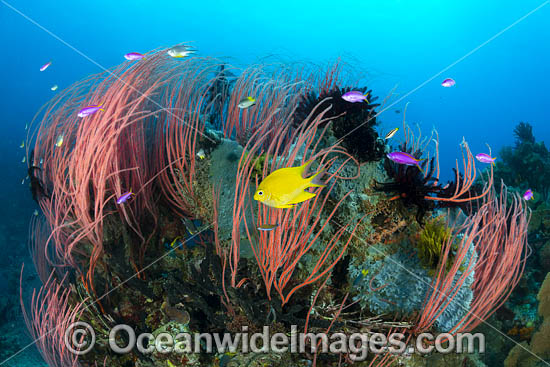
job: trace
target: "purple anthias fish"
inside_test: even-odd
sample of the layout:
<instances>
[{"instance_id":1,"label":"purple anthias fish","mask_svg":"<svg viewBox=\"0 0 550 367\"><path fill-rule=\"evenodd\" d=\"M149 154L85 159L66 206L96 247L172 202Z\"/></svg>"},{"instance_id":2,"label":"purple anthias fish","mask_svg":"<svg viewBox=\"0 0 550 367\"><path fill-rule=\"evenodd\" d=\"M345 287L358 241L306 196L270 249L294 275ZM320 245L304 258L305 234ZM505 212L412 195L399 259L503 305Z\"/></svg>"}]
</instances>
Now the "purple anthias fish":
<instances>
[{"instance_id":1,"label":"purple anthias fish","mask_svg":"<svg viewBox=\"0 0 550 367\"><path fill-rule=\"evenodd\" d=\"M422 169L419 164L420 160L407 153L403 152L392 152L387 154L387 157L392 161L399 164L402 164L410 166L417 166L422 172Z\"/></svg>"},{"instance_id":2,"label":"purple anthias fish","mask_svg":"<svg viewBox=\"0 0 550 367\"><path fill-rule=\"evenodd\" d=\"M494 160L497 158L495 156L494 158L487 154L483 153L480 153L475 156L477 160L483 163L494 164Z\"/></svg>"},{"instance_id":3,"label":"purple anthias fish","mask_svg":"<svg viewBox=\"0 0 550 367\"><path fill-rule=\"evenodd\" d=\"M527 201L531 200L532 198L533 200L533 193L531 189L528 189L523 195L523 199Z\"/></svg>"},{"instance_id":4,"label":"purple anthias fish","mask_svg":"<svg viewBox=\"0 0 550 367\"><path fill-rule=\"evenodd\" d=\"M343 99L348 102L354 103L358 102L362 102L364 101L368 103L367 96L368 98L368 93L366 94L362 93L364 92L357 91L350 91L342 95L342 99Z\"/></svg>"},{"instance_id":5,"label":"purple anthias fish","mask_svg":"<svg viewBox=\"0 0 550 367\"><path fill-rule=\"evenodd\" d=\"M139 60L145 57L141 54L136 52L131 52L124 55L125 59L133 61L135 60Z\"/></svg>"},{"instance_id":6,"label":"purple anthias fish","mask_svg":"<svg viewBox=\"0 0 550 367\"><path fill-rule=\"evenodd\" d=\"M117 198L116 202L117 204L121 204L125 203L132 195L135 195L130 191L123 194L118 198Z\"/></svg>"},{"instance_id":7,"label":"purple anthias fish","mask_svg":"<svg viewBox=\"0 0 550 367\"><path fill-rule=\"evenodd\" d=\"M77 116L82 118L83 117L89 116L101 110L102 111L104 111L104 109L100 107L104 104L102 103L97 105L88 106L80 110Z\"/></svg>"},{"instance_id":8,"label":"purple anthias fish","mask_svg":"<svg viewBox=\"0 0 550 367\"><path fill-rule=\"evenodd\" d=\"M447 78L440 84L444 87L451 87L455 85L456 84L455 80L451 78Z\"/></svg>"},{"instance_id":9,"label":"purple anthias fish","mask_svg":"<svg viewBox=\"0 0 550 367\"><path fill-rule=\"evenodd\" d=\"M40 67L40 70L41 72L46 70L51 64L52 62L50 61Z\"/></svg>"}]
</instances>

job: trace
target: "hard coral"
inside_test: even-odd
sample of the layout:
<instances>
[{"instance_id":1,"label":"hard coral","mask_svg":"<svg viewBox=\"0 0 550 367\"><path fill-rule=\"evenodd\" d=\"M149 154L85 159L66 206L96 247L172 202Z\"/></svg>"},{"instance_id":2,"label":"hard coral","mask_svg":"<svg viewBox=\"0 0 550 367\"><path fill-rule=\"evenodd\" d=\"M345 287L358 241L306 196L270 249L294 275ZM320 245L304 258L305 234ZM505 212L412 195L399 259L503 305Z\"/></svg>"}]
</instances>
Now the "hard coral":
<instances>
[{"instance_id":1,"label":"hard coral","mask_svg":"<svg viewBox=\"0 0 550 367\"><path fill-rule=\"evenodd\" d=\"M411 251L411 243L407 240L399 244L381 245L381 244L370 246L366 251L366 260L362 262L353 259L350 263L348 270L350 279L354 281L353 286L358 294L353 298L363 307L367 307L372 312L377 314L388 313L398 313L411 314L422 309L428 293L432 291L431 285L433 278L421 263L416 250ZM466 274L459 269L452 281L453 286L460 284L460 288L450 303L437 318L435 325L439 331L447 332L460 322L467 312L473 297L471 286L474 280L474 271ZM468 250L467 258L472 258L476 261L475 249L473 243ZM461 277L465 277L464 282L460 282ZM362 270L369 270L365 275Z\"/></svg>"},{"instance_id":2,"label":"hard coral","mask_svg":"<svg viewBox=\"0 0 550 367\"><path fill-rule=\"evenodd\" d=\"M383 157L384 151L384 145L374 128L377 124L374 110L379 104L372 103L378 98L371 96L371 90L367 91L367 87L357 88L352 88L348 87L342 88L336 86L329 91L318 94L313 90L303 95L294 114L294 125L296 126L309 116L309 115L320 102L325 101L318 106L314 113L313 118L331 105L331 109L323 116L328 119L332 119L332 127L334 136L338 139L342 139L342 145L357 159L361 162L377 161ZM369 96L368 102L361 102L353 103L345 101L342 97L345 93L352 90L359 91Z\"/></svg>"},{"instance_id":3,"label":"hard coral","mask_svg":"<svg viewBox=\"0 0 550 367\"><path fill-rule=\"evenodd\" d=\"M506 333L509 335L518 337L520 341L526 341L530 340L534 331L534 327L533 326L527 327L521 327L515 326Z\"/></svg>"}]
</instances>

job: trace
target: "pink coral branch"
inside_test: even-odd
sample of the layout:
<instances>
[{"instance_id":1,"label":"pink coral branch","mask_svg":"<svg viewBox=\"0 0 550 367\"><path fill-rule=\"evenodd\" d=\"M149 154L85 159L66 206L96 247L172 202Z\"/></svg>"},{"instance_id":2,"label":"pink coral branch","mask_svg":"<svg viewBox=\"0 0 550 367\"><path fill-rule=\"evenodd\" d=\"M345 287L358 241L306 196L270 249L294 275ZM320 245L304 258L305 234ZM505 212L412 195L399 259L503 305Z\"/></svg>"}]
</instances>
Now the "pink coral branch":
<instances>
[{"instance_id":1,"label":"pink coral branch","mask_svg":"<svg viewBox=\"0 0 550 367\"><path fill-rule=\"evenodd\" d=\"M318 242L338 208L349 194L345 195L335 206L324 223L320 225L321 213L335 184L333 183L325 196L318 195L314 198L291 209L285 210L271 208L261 204L257 205L256 223L281 223L273 232L257 234L247 218L247 210L252 207L249 187L253 172L254 158L250 152L257 152L264 144L264 140L271 128L268 120L262 123L250 139L240 160L236 183L233 222L232 243L227 252L233 287L238 283L236 277L240 253L241 228L244 227L266 288L267 295L271 298L271 290L273 286L285 304L291 296L300 289L316 282L330 272L336 263L340 260L351 240L352 236L343 244L339 242L348 225L335 233L318 256L309 275L302 279L289 291L285 291L299 262ZM326 131L326 127L320 131L319 126L328 122L322 118L328 109L311 119L312 114L294 131L288 135L284 129L277 139L271 140L263 153L268 157L274 157L264 165L262 174L265 178L270 172L283 167L290 167L298 159L302 163L313 159L321 161L319 169L329 169L335 160L328 158L329 154L346 154L342 148L334 146L318 151L318 144ZM328 179L340 179L339 172L349 160L349 156L346 160L333 170ZM304 154L300 160L297 147L302 147ZM357 230L358 222L353 230Z\"/></svg>"},{"instance_id":2,"label":"pink coral branch","mask_svg":"<svg viewBox=\"0 0 550 367\"><path fill-rule=\"evenodd\" d=\"M514 195L509 205L507 188L503 184L498 198L495 191L492 187L485 196L479 211L464 224L455 228L456 235L447 241L433 285L434 290L427 298L416 327L416 332L422 332L430 328L436 320L450 304L464 283L465 279L473 272L474 276L473 290L474 296L467 314L448 332L455 333L470 331L485 320L505 302L521 277L525 266L525 256L527 245L527 230L530 213L525 204L518 195ZM450 270L447 265L450 260L450 252L455 241L459 243ZM469 248L473 245L477 254L477 260L466 258ZM460 269L463 269L462 274L453 286L453 280Z\"/></svg>"},{"instance_id":3,"label":"pink coral branch","mask_svg":"<svg viewBox=\"0 0 550 367\"><path fill-rule=\"evenodd\" d=\"M22 297L22 283L23 267L21 270L20 291L21 295L20 300L24 318L28 329L43 358L49 366L56 367L74 367L79 365L78 360L78 355L70 351L65 340L66 331L70 330L70 326L78 320L84 310L84 302L71 305L71 293L69 289L64 289L61 284L65 281L57 282L52 273L44 284L37 293L33 291L30 310L30 313L27 313Z\"/></svg>"}]
</instances>

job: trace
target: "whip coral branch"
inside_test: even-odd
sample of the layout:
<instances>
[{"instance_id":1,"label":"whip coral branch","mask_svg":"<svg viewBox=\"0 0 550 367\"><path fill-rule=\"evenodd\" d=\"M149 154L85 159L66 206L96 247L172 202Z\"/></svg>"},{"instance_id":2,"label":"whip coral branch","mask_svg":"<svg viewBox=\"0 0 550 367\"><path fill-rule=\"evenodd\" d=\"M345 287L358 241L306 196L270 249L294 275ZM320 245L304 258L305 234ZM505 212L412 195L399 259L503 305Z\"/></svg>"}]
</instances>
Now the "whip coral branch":
<instances>
[{"instance_id":1,"label":"whip coral branch","mask_svg":"<svg viewBox=\"0 0 550 367\"><path fill-rule=\"evenodd\" d=\"M245 69L236 81L229 97L227 108L222 113L223 130L225 138L233 138L244 146L260 126L259 121L269 125L272 130L266 132L269 136L268 142L282 132L284 125L288 120L299 97L299 92L303 87L301 82L294 80L289 70L276 70L270 73L266 72L265 66ZM246 109L237 108L239 103L244 97L253 97L256 101L254 106Z\"/></svg>"},{"instance_id":2,"label":"whip coral branch","mask_svg":"<svg viewBox=\"0 0 550 367\"><path fill-rule=\"evenodd\" d=\"M20 282L20 288L21 296L20 300L24 318L28 329L37 346L40 353L48 365L54 367L74 367L79 365L78 360L78 355L69 350L65 341L65 332L70 329L72 324L79 320L84 308L82 302L72 306L70 300L71 293L69 289L64 289L61 284L63 280L58 284L52 273L38 292L33 291L31 303L30 313L27 313L22 297L22 280ZM20 274L22 279L23 267Z\"/></svg>"},{"instance_id":3,"label":"whip coral branch","mask_svg":"<svg viewBox=\"0 0 550 367\"><path fill-rule=\"evenodd\" d=\"M255 222L247 218L247 211L252 207L249 187L253 172L254 160L252 152L257 152L263 145L265 139L271 129L269 120L261 123L247 145L240 160L237 176L233 214L233 227L231 243L224 254L231 273L231 286L237 286L237 269L240 256L240 247L241 229L244 228L266 287L267 294L270 298L271 289L275 288L282 300L283 304L287 303L292 295L301 288L316 282L329 273L343 255L353 236L343 243L339 243L343 234L348 229L349 223L334 234L314 261L313 269L304 279L300 279L289 292L284 290L289 285L298 263L315 245L319 246L321 235L341 204L349 193L339 200L322 224L321 214L334 187L334 181L323 199L318 188L316 197L288 210L274 209L259 203ZM311 120L307 118L291 135L291 139L286 139L288 126L279 132L278 137L271 141L263 153L274 158L264 166L262 174L264 178L271 172L280 168L294 166L297 159L302 165L307 161L315 159L320 161L319 169L328 169L336 160L329 155L346 154L344 150L336 145L323 149L317 149L325 133L328 125L323 130L319 130L320 125L327 122L322 116L330 107ZM268 233L256 233L256 226L265 223L278 223L279 227ZM351 158L349 154L344 162L332 170L328 180L343 178L337 174ZM303 155L298 159L298 147L303 150ZM352 233L357 229L360 221L355 226Z\"/></svg>"},{"instance_id":4,"label":"whip coral branch","mask_svg":"<svg viewBox=\"0 0 550 367\"><path fill-rule=\"evenodd\" d=\"M475 182L476 176L476 172L475 159L469 148L468 143L464 140L461 144L463 168L461 176L459 169L458 160L456 161L455 178L455 189L451 196L447 197L441 196L426 196L425 200L432 200L442 202L462 203L480 199L489 193L492 187L493 179L493 167L491 165L487 180L487 184L484 190L477 195L472 195L470 190ZM439 162L437 162L437 172L439 175ZM436 146L436 150L438 150L438 143ZM437 151L437 157L439 157L439 153Z\"/></svg>"},{"instance_id":5,"label":"whip coral branch","mask_svg":"<svg viewBox=\"0 0 550 367\"><path fill-rule=\"evenodd\" d=\"M47 250L46 243L51 231L51 229L48 222L40 217L33 215L30 221L28 235L28 247L32 257L35 268L39 277L43 284L46 283L52 271L52 267L48 260L49 256L44 252Z\"/></svg>"},{"instance_id":6,"label":"whip coral branch","mask_svg":"<svg viewBox=\"0 0 550 367\"><path fill-rule=\"evenodd\" d=\"M468 276L474 273L473 296L468 312L449 332L454 334L471 330L485 320L505 302L521 277L525 266L525 254L527 246L527 230L530 213L526 205L518 195L513 195L510 204L506 187L502 184L499 197L491 187L477 213L460 226L455 226L455 235L447 241L433 284L433 292L427 297L416 327L416 332L423 332L429 329L435 321L449 305ZM450 269L448 266L453 244L456 240L460 241ZM477 260L465 258L471 245L473 245L477 255ZM466 269L454 285L453 280L461 267Z\"/></svg>"},{"instance_id":7,"label":"whip coral branch","mask_svg":"<svg viewBox=\"0 0 550 367\"><path fill-rule=\"evenodd\" d=\"M173 203L182 205L182 191L192 192L192 187L184 184L192 181L194 169L194 152L197 135L201 133L199 117L203 92L209 79L203 76L209 72L201 69L208 61L183 65L184 74L179 80L181 64L170 59L162 52L157 52L138 63L121 65L113 73L120 77L115 80L104 73L90 78L64 91L46 107L33 142L28 142L33 149L29 156L29 164L48 195L40 197L39 204L53 230L46 245L53 249L49 262L56 266L70 266L85 274L87 286L93 291L94 271L103 253L103 232L104 218L116 212L137 239L131 249L133 255L130 261L136 271L142 260L148 243L156 228L158 215L153 183L157 175L167 173L177 178L190 178L179 186L182 181L159 176L160 186L168 197L172 194ZM76 113L82 106L102 102L104 110L84 118L78 118ZM114 199L131 190L137 195L123 205L117 205ZM194 80L191 90L181 93L182 83ZM143 222L152 223L147 236L141 227ZM168 153L159 158L154 152L165 147ZM159 109L159 101L165 101L167 107ZM181 119L189 119L182 127ZM168 140L159 139L166 135ZM180 166L172 167L177 162Z\"/></svg>"},{"instance_id":8,"label":"whip coral branch","mask_svg":"<svg viewBox=\"0 0 550 367\"><path fill-rule=\"evenodd\" d=\"M207 98L209 87L215 80L217 76L211 77L219 65L208 60L196 58L184 61L183 68L184 72L172 81L164 93L163 100L164 105L171 106L170 113L162 110L157 119L162 122L157 125L158 146L156 150L156 158L160 165L159 169L170 167L160 175L160 186L167 200L179 215L186 217L192 217L196 207L201 204L195 194L194 185L196 170L196 154L199 137L204 136L204 122L201 115L206 114L208 103Z\"/></svg>"},{"instance_id":9,"label":"whip coral branch","mask_svg":"<svg viewBox=\"0 0 550 367\"><path fill-rule=\"evenodd\" d=\"M471 191L476 179L476 169L475 158L470 150L467 142L463 139L460 145L462 157L462 172L459 168L459 163L456 159L455 178L453 185L454 191L450 191L445 188L437 189L439 182L440 175L439 136L437 130L433 129L430 137L426 138L422 138L422 133L419 127L417 136L406 122L407 103L404 110L403 125L405 140L401 148L404 151L408 149L413 155L422 156L424 152L427 152L423 174L426 183L430 183L434 188L435 195L428 195L424 196L424 200L436 201L442 203L458 204L470 202L481 198L486 195L492 186L493 178L493 168L491 165L487 179L487 185L481 193L477 193L473 196ZM435 145L433 154L434 158L430 158L430 153L427 148L432 141ZM431 169L427 169L429 165Z\"/></svg>"},{"instance_id":10,"label":"whip coral branch","mask_svg":"<svg viewBox=\"0 0 550 367\"><path fill-rule=\"evenodd\" d=\"M376 190L386 192L393 195L390 200L399 199L407 207L416 206L417 210L416 217L417 221L421 223L426 212L432 211L437 208L448 207L459 207L468 212L475 211L475 205L477 201L487 195L493 184L493 167L489 167L485 180L487 184L484 188L476 180L477 175L475 158L471 152L468 145L464 140L461 144L462 160L462 170L459 169L458 159L454 171L456 179L443 186L440 181L439 154L439 137L437 131L433 130L431 136L423 139L420 130L416 137L404 120L405 141L399 146L399 150L413 156L421 162L416 167L393 163L389 158L384 161L384 167L391 181L387 182L376 182ZM428 147L431 141L435 143L435 150L430 158Z\"/></svg>"}]
</instances>

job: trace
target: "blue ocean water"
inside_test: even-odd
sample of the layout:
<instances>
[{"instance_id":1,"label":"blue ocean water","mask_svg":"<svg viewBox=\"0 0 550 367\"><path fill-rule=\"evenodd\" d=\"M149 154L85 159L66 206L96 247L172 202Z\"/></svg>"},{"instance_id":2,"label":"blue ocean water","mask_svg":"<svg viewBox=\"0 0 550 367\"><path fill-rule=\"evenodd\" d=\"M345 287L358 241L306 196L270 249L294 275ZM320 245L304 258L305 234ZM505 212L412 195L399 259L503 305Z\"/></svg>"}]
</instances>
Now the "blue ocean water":
<instances>
[{"instance_id":1,"label":"blue ocean water","mask_svg":"<svg viewBox=\"0 0 550 367\"><path fill-rule=\"evenodd\" d=\"M520 121L531 122L536 140L550 142L550 114L548 110L548 87L550 80L550 4L539 0L511 1L428 1L416 2L400 0L374 1L280 1L276 2L228 1L191 2L187 1L46 1L1 0L0 5L0 164L3 178L0 184L0 250L17 261L2 259L0 290L4 293L17 281L20 262L26 259L27 222L35 207L26 184L20 184L26 173L26 165L22 163L23 151L19 147L26 134L24 128L41 106L53 96L50 86L57 84L61 90L83 77L124 62L123 55L129 51L142 52L188 41L203 55L224 57L238 65L251 64L270 54L291 61L303 61L322 64L341 58L357 69L381 100L396 86L393 101L405 97L380 116L382 132L401 125L403 108L409 102L407 120L411 125L418 123L426 134L434 127L439 131L442 172L449 172L460 153L459 144L465 137L474 152L485 151L488 143L495 153L503 146L514 144L513 128ZM441 88L441 80L449 77L457 80L454 88ZM39 67L51 59L53 64L44 72L39 72Z\"/></svg>"},{"instance_id":2,"label":"blue ocean water","mask_svg":"<svg viewBox=\"0 0 550 367\"><path fill-rule=\"evenodd\" d=\"M20 161L17 148L24 133L22 127L52 95L51 86L57 83L61 89L86 76L122 62L124 52L141 52L190 40L202 55L225 57L239 65L249 64L269 55L277 55L287 60L326 63L341 57L354 66L374 90L374 94L383 99L396 84L396 100L413 91L381 116L383 130L400 125L402 115L392 112L410 102L407 120L412 124L419 123L427 133L434 126L440 132L442 167L453 167L463 135L474 151L484 149L486 142L496 151L513 141L512 129L518 121L529 121L533 126L535 136L540 140L549 140L550 130L546 93L550 72L548 68L550 32L547 26L549 8L545 6L508 29L513 24L544 2L538 1L490 1L481 3L473 1L448 2L426 1L421 4L403 1L330 3L326 2L279 2L275 5L250 2L221 2L194 3L174 1L146 2L29 2L13 0L2 5L0 15L3 56L0 60L2 99L3 156L8 169ZM440 82L450 76L458 82L454 88L441 88ZM48 60L54 61L48 72L40 73L37 69ZM459 60L457 64L424 85L427 80Z\"/></svg>"}]
</instances>

